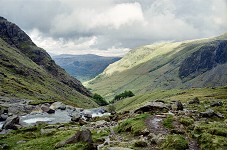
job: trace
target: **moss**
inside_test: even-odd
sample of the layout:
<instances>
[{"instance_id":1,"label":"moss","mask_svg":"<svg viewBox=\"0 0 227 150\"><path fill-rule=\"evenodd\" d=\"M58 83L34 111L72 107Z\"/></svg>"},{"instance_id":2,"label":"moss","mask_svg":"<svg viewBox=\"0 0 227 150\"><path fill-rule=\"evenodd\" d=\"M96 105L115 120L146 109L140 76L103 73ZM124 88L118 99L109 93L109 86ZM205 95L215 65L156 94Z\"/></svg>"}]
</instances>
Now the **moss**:
<instances>
[{"instance_id":1,"label":"moss","mask_svg":"<svg viewBox=\"0 0 227 150\"><path fill-rule=\"evenodd\" d=\"M162 148L168 150L184 150L188 148L189 146L187 141L183 136L175 134L171 135L168 135L162 145Z\"/></svg>"},{"instance_id":2,"label":"moss","mask_svg":"<svg viewBox=\"0 0 227 150\"><path fill-rule=\"evenodd\" d=\"M193 124L194 122L195 121L191 118L186 116L185 117L181 117L179 120L180 123L186 126L189 126Z\"/></svg>"},{"instance_id":3,"label":"moss","mask_svg":"<svg viewBox=\"0 0 227 150\"><path fill-rule=\"evenodd\" d=\"M173 128L173 122L174 118L173 120L173 115L168 115L163 121L163 126L170 129Z\"/></svg>"},{"instance_id":4,"label":"moss","mask_svg":"<svg viewBox=\"0 0 227 150\"><path fill-rule=\"evenodd\" d=\"M143 134L143 130L147 129L146 128L145 123L145 119L150 115L146 114L140 114L142 115L137 115L137 116L133 118L127 119L119 124L115 129L118 133L125 132L132 132L132 134L136 136L136 135L140 135Z\"/></svg>"}]
</instances>

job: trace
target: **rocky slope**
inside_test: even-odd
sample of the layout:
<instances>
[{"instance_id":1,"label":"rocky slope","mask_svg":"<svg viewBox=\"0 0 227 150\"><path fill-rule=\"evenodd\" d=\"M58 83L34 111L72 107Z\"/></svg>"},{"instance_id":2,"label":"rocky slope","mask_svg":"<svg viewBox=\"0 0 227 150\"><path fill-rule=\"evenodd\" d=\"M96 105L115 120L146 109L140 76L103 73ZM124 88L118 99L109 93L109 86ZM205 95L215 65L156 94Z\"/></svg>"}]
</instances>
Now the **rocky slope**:
<instances>
[{"instance_id":1,"label":"rocky slope","mask_svg":"<svg viewBox=\"0 0 227 150\"><path fill-rule=\"evenodd\" d=\"M210 87L226 85L227 83L227 34L218 37L207 39L179 42L160 43L158 44L149 45L137 48L131 51L119 61L112 64L101 74L94 79L86 83L87 87L111 100L113 96L122 92L125 90L131 90L136 94L141 94L156 90L179 88L202 87Z\"/></svg>"},{"instance_id":2,"label":"rocky slope","mask_svg":"<svg viewBox=\"0 0 227 150\"><path fill-rule=\"evenodd\" d=\"M71 75L75 77L81 81L85 81L89 80L93 78L104 71L105 68L109 66L108 65L113 63L119 60L121 58L119 57L106 57L89 54L85 55L60 55L54 56L52 57L57 64L63 68Z\"/></svg>"},{"instance_id":3,"label":"rocky slope","mask_svg":"<svg viewBox=\"0 0 227 150\"><path fill-rule=\"evenodd\" d=\"M91 94L81 83L81 82L70 76L61 68L53 61L46 51L41 48L37 47L32 41L29 36L16 25L12 23L1 17L0 20L0 58L0 92L1 96L15 97L26 98L38 101L53 101L57 100L63 101L69 103L73 103L81 107L91 107L96 105L93 101L88 98Z\"/></svg>"}]
</instances>

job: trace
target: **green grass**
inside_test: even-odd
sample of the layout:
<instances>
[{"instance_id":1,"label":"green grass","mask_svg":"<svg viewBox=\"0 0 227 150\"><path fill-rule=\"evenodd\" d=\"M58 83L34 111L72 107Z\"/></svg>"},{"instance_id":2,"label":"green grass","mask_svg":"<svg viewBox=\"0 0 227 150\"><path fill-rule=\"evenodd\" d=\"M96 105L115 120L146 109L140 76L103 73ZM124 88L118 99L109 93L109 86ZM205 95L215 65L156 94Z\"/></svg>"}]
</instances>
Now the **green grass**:
<instances>
[{"instance_id":1,"label":"green grass","mask_svg":"<svg viewBox=\"0 0 227 150\"><path fill-rule=\"evenodd\" d=\"M0 78L0 96L11 97L16 97L24 99L34 100L30 103L37 104L44 102L55 101L61 101L67 104L71 104L75 106L87 108L90 107L95 107L98 105L94 101L87 97L81 94L74 89L61 82L55 77L49 74L45 68L38 65L18 50L10 46L0 38L0 46L1 50L0 53L3 59L0 59L0 73L1 71ZM63 74L65 72L58 72ZM26 46L25 44L21 46Z\"/></svg>"},{"instance_id":2,"label":"green grass","mask_svg":"<svg viewBox=\"0 0 227 150\"><path fill-rule=\"evenodd\" d=\"M172 129L174 127L173 124L174 118L173 120L173 115L168 115L163 121L163 126L169 129Z\"/></svg>"},{"instance_id":3,"label":"green grass","mask_svg":"<svg viewBox=\"0 0 227 150\"><path fill-rule=\"evenodd\" d=\"M130 90L137 95L141 95L153 91L158 90L177 89L195 87L211 87L215 85L222 85L227 83L226 73L226 69L220 69L225 72L220 77L219 74L214 74L210 71L208 71L191 79L191 80L186 79L183 81L178 77L179 69L183 61L196 51L198 51L202 46L207 45L205 46L217 44L217 38L211 38L209 39L205 39L199 40L168 43L163 43L145 46L137 48L132 50L119 61L112 64L101 74L94 79L90 81L85 83L86 87L92 89L92 92L101 94L107 101L111 101L116 95L121 93L126 90ZM227 35L218 38L226 41ZM226 68L226 63L225 65L219 68ZM212 74L212 82L210 80Z\"/></svg>"},{"instance_id":4,"label":"green grass","mask_svg":"<svg viewBox=\"0 0 227 150\"><path fill-rule=\"evenodd\" d=\"M189 147L188 145L188 141L181 135L174 134L172 135L167 135L166 139L165 140L162 144L162 148L165 150L184 150L188 148Z\"/></svg>"},{"instance_id":5,"label":"green grass","mask_svg":"<svg viewBox=\"0 0 227 150\"><path fill-rule=\"evenodd\" d=\"M132 118L127 119L120 123L119 124L115 129L118 133L129 132L133 134L134 136L141 135L142 131L146 129L145 123L145 119L150 115L148 114L140 114L142 115L138 115Z\"/></svg>"},{"instance_id":6,"label":"green grass","mask_svg":"<svg viewBox=\"0 0 227 150\"><path fill-rule=\"evenodd\" d=\"M41 134L40 130L46 126L44 125L36 126L23 128L18 130L12 131L8 134L2 135L0 135L0 143L4 143L8 145L9 149L18 150L28 150L32 149L37 150L44 150L42 149L49 150L55 150L54 146L59 142L67 139L74 135L79 129L73 129L70 124L66 124L63 126L67 128L63 130L53 128L56 130L56 131L50 134ZM98 143L108 135L109 135L109 130L104 130L100 131L96 130L92 130L92 136L94 143ZM84 143L79 142L79 143L65 145L65 146L60 149L67 150L72 150L76 149L81 150L86 150L87 145ZM22 140L27 142L24 143L18 144L17 143L17 142Z\"/></svg>"}]
</instances>

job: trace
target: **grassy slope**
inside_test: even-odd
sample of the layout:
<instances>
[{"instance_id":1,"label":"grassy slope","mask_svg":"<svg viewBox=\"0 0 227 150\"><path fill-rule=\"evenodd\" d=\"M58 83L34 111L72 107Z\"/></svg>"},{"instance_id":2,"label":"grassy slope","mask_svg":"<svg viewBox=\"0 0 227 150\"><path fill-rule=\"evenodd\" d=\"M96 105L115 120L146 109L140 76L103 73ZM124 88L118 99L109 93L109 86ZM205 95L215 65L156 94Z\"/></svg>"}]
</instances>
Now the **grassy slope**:
<instances>
[{"instance_id":1,"label":"grassy slope","mask_svg":"<svg viewBox=\"0 0 227 150\"><path fill-rule=\"evenodd\" d=\"M87 97L79 93L68 86L62 83L55 79L40 66L39 66L32 61L18 50L13 48L1 39L0 40L0 50L1 48L0 56L2 57L0 61L0 73L1 71L0 78L0 95L4 96L24 98L34 100L37 102L42 101L40 102L51 101L62 101L66 103L75 105L79 107L91 107L98 106L94 102Z\"/></svg>"},{"instance_id":2,"label":"grassy slope","mask_svg":"<svg viewBox=\"0 0 227 150\"><path fill-rule=\"evenodd\" d=\"M161 90L149 93L143 95L139 95L116 102L114 105L115 106L117 111L123 111L134 110L139 107L145 105L147 102L157 100L162 100L168 102L175 100L179 100L184 103L186 103L196 97L197 97L201 100L204 105L201 105L201 111L205 111L205 105L209 105L210 102L215 101L220 101L227 100L227 87L220 87L216 88L195 88L183 90L176 90L178 89L170 90ZM193 109L194 105L189 105L189 106L193 107L189 109Z\"/></svg>"},{"instance_id":3,"label":"grassy slope","mask_svg":"<svg viewBox=\"0 0 227 150\"><path fill-rule=\"evenodd\" d=\"M165 43L150 45L138 48L133 50L124 57L119 61L115 63L110 65L102 74L98 76L94 79L84 84L89 88L94 92L98 93L104 96L107 100L111 100L113 96L125 90L132 90L136 94L142 94L151 91L161 89L167 89L193 87L199 87L217 85L216 81L221 84L227 82L226 71L223 71L223 68L227 68L227 64L220 65L214 69L207 72L191 80L183 82L181 80L178 76L179 67L182 61L189 56L194 52L204 45L212 45L211 41L218 39L227 39L227 35L224 35L217 38L198 40L181 42L173 43ZM207 84L207 80L212 80L211 85ZM219 74L215 74L218 70Z\"/></svg>"}]
</instances>

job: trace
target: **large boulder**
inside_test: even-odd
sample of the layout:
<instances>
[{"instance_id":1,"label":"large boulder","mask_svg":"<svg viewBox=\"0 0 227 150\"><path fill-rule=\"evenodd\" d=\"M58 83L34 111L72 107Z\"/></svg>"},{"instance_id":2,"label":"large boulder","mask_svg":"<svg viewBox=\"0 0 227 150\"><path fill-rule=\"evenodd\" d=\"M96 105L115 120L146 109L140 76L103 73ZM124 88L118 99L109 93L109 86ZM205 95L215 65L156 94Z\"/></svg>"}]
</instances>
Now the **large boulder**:
<instances>
[{"instance_id":1,"label":"large boulder","mask_svg":"<svg viewBox=\"0 0 227 150\"><path fill-rule=\"evenodd\" d=\"M62 141L56 144L55 147L56 148L64 147L67 144L71 144L75 143L82 142L87 144L87 150L94 150L97 148L94 148L92 137L91 131L87 129L81 131L79 131L74 135L68 139L64 141Z\"/></svg>"},{"instance_id":2,"label":"large boulder","mask_svg":"<svg viewBox=\"0 0 227 150\"><path fill-rule=\"evenodd\" d=\"M49 108L55 110L57 109L64 110L66 109L65 103L64 105L62 102L54 102Z\"/></svg>"},{"instance_id":3,"label":"large boulder","mask_svg":"<svg viewBox=\"0 0 227 150\"><path fill-rule=\"evenodd\" d=\"M81 115L77 112L73 112L75 113L72 113L71 121L77 122L81 119Z\"/></svg>"},{"instance_id":4,"label":"large boulder","mask_svg":"<svg viewBox=\"0 0 227 150\"><path fill-rule=\"evenodd\" d=\"M189 101L189 104L200 104L200 101L198 97L195 97L193 100Z\"/></svg>"},{"instance_id":5,"label":"large boulder","mask_svg":"<svg viewBox=\"0 0 227 150\"><path fill-rule=\"evenodd\" d=\"M214 110L210 109L209 109L204 112L200 112L199 116L202 117L207 118L216 117L220 118L224 118L224 115L220 113L215 113Z\"/></svg>"},{"instance_id":6,"label":"large boulder","mask_svg":"<svg viewBox=\"0 0 227 150\"><path fill-rule=\"evenodd\" d=\"M11 116L13 117L8 117L3 125L3 127L1 128L6 129L17 129L17 127L19 124L19 116Z\"/></svg>"},{"instance_id":7,"label":"large boulder","mask_svg":"<svg viewBox=\"0 0 227 150\"><path fill-rule=\"evenodd\" d=\"M6 114L1 114L0 117L0 121L5 121L8 117L8 115Z\"/></svg>"},{"instance_id":8,"label":"large boulder","mask_svg":"<svg viewBox=\"0 0 227 150\"><path fill-rule=\"evenodd\" d=\"M50 114L55 113L55 110L54 110L49 107L48 106L48 105L43 104L42 103L41 108L42 111Z\"/></svg>"},{"instance_id":9,"label":"large boulder","mask_svg":"<svg viewBox=\"0 0 227 150\"><path fill-rule=\"evenodd\" d=\"M160 102L149 102L149 103L135 110L134 113L141 113L153 111L159 111L168 110L168 108L164 103Z\"/></svg>"}]
</instances>

